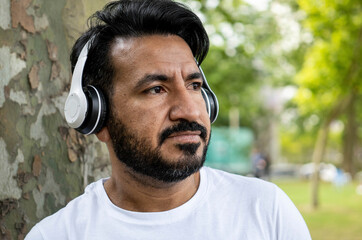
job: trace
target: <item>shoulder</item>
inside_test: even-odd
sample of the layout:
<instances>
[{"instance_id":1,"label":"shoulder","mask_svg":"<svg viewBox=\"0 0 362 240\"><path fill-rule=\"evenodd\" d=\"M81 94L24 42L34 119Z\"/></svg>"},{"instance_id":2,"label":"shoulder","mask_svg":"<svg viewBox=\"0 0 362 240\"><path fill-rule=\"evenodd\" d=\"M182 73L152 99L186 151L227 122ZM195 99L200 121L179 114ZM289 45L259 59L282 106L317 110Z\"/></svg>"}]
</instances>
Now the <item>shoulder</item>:
<instances>
[{"instance_id":1,"label":"shoulder","mask_svg":"<svg viewBox=\"0 0 362 240\"><path fill-rule=\"evenodd\" d=\"M78 227L80 223L85 222L89 218L91 213L88 209L92 209L96 204L97 206L99 200L98 196L98 192L99 185L102 185L103 181L102 179L87 186L84 193L76 198L69 202L66 206L55 213L45 218L35 225L28 234L26 239L33 240L31 239L43 239L39 237L42 236L44 240L49 238L49 234L55 234L58 236L54 239L67 239L67 234L77 222ZM32 236L38 236L36 238L32 238Z\"/></svg>"},{"instance_id":2,"label":"shoulder","mask_svg":"<svg viewBox=\"0 0 362 240\"><path fill-rule=\"evenodd\" d=\"M63 208L54 214L46 218L39 223L41 223L53 220L53 219L62 218L67 219L65 218L70 218L83 210L84 209L88 209L89 205L91 205L98 201L97 198L98 193L97 192L97 188L101 183L102 185L102 180L99 180L99 181L92 183L86 187L86 188L83 194L77 197L71 201ZM79 215L75 217L79 218Z\"/></svg>"},{"instance_id":3,"label":"shoulder","mask_svg":"<svg viewBox=\"0 0 362 240\"><path fill-rule=\"evenodd\" d=\"M247 219L243 219L242 222L248 221L249 226L255 226L257 230L261 225L263 230L269 232L269 236L278 236L277 239L310 239L309 231L300 213L290 199L279 187L272 183L257 178L249 177L233 174L218 170L209 168L204 168L204 172L207 177L208 187L210 196L208 196L210 201L222 208L223 212L230 211L231 215L236 213L241 218L247 216Z\"/></svg>"},{"instance_id":4,"label":"shoulder","mask_svg":"<svg viewBox=\"0 0 362 240\"><path fill-rule=\"evenodd\" d=\"M267 181L252 177L248 177L227 172L220 170L204 167L204 170L207 176L208 181L211 188L212 189L220 191L220 190L229 191L231 190L245 194L247 192L250 198L254 194L259 196L262 195L268 195L273 194L271 195L279 194L280 189L273 183Z\"/></svg>"},{"instance_id":5,"label":"shoulder","mask_svg":"<svg viewBox=\"0 0 362 240\"><path fill-rule=\"evenodd\" d=\"M205 168L204 170L207 176L209 199L215 199L215 204L219 204L221 203L226 204L228 207L233 206L237 207L236 211L258 211L258 214L274 218L279 210L279 206L283 204L284 201L290 201L288 197L284 194L282 190L274 184L254 177L247 177L209 168Z\"/></svg>"}]
</instances>

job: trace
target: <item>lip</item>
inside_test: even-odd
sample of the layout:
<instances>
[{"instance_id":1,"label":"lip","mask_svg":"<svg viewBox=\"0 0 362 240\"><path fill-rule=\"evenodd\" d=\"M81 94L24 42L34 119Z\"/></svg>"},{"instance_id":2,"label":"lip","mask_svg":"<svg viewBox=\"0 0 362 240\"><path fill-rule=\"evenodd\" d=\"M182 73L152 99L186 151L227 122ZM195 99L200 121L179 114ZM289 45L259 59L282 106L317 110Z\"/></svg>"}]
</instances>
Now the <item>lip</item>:
<instances>
[{"instance_id":1,"label":"lip","mask_svg":"<svg viewBox=\"0 0 362 240\"><path fill-rule=\"evenodd\" d=\"M200 141L200 136L201 132L199 131L184 131L182 132L172 133L169 137L168 135L168 139L171 140L175 141L179 143L196 143Z\"/></svg>"}]
</instances>

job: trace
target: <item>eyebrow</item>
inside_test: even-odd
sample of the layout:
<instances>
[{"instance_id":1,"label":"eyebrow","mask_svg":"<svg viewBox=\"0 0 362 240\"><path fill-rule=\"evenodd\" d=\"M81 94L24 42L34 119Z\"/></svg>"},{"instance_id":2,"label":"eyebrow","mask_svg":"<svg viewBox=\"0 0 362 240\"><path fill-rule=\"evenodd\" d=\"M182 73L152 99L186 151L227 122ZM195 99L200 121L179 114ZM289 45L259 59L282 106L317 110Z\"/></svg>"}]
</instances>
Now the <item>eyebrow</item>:
<instances>
[{"instance_id":1,"label":"eyebrow","mask_svg":"<svg viewBox=\"0 0 362 240\"><path fill-rule=\"evenodd\" d=\"M200 72L197 72L189 74L186 78L186 80L198 79L202 79L202 74Z\"/></svg>"},{"instance_id":2,"label":"eyebrow","mask_svg":"<svg viewBox=\"0 0 362 240\"><path fill-rule=\"evenodd\" d=\"M156 81L166 82L171 80L170 79L167 75L161 74L148 74L146 75L138 81L135 87L135 88L139 88L146 84ZM186 81L188 81L194 79L202 79L202 74L199 72L195 72L188 75L187 76L185 80Z\"/></svg>"},{"instance_id":3,"label":"eyebrow","mask_svg":"<svg viewBox=\"0 0 362 240\"><path fill-rule=\"evenodd\" d=\"M164 82L169 81L169 77L165 76L167 75L159 74L147 74L138 81L135 87L135 88L139 88L148 83L154 82L155 81L159 81Z\"/></svg>"}]
</instances>

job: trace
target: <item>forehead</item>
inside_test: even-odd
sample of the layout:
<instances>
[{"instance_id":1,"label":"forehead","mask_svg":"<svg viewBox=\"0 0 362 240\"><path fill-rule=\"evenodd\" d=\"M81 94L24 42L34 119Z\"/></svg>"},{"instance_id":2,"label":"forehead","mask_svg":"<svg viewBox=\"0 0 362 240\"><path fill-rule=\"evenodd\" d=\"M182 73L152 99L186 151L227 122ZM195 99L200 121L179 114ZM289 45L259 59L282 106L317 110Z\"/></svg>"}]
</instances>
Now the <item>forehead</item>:
<instances>
[{"instance_id":1,"label":"forehead","mask_svg":"<svg viewBox=\"0 0 362 240\"><path fill-rule=\"evenodd\" d=\"M114 66L116 74L129 74L145 72L163 71L172 71L176 69L190 69L197 67L191 50L186 42L178 36L174 35L152 35L126 39L120 38L116 39L111 48L111 52L110 54L113 67Z\"/></svg>"}]
</instances>

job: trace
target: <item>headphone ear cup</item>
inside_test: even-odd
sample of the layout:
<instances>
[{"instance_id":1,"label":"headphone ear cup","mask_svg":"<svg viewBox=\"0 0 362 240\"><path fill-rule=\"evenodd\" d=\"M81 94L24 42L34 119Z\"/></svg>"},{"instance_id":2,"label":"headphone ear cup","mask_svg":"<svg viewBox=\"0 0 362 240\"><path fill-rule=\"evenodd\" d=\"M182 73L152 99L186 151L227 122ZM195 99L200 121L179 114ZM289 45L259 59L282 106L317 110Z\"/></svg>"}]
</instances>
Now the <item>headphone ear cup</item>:
<instances>
[{"instance_id":1,"label":"headphone ear cup","mask_svg":"<svg viewBox=\"0 0 362 240\"><path fill-rule=\"evenodd\" d=\"M210 87L207 82L206 78L201 67L197 62L196 59L195 59L203 79L203 84L201 89L202 95L206 104L207 112L208 112L211 123L214 123L217 118L219 110L219 106L218 101L216 96L212 91Z\"/></svg>"},{"instance_id":2,"label":"headphone ear cup","mask_svg":"<svg viewBox=\"0 0 362 240\"><path fill-rule=\"evenodd\" d=\"M78 128L76 130L86 135L96 133L100 131L104 125L106 117L107 112L107 108L105 98L101 90L94 86L89 85L83 89L86 96L88 104L88 108L87 110L86 117L82 125Z\"/></svg>"},{"instance_id":3,"label":"headphone ear cup","mask_svg":"<svg viewBox=\"0 0 362 240\"><path fill-rule=\"evenodd\" d=\"M214 95L206 88L201 88L202 91L202 95L204 99L206 105L207 111L209 115L211 123L212 123L216 120L217 114L217 106L215 102Z\"/></svg>"},{"instance_id":4,"label":"headphone ear cup","mask_svg":"<svg viewBox=\"0 0 362 240\"><path fill-rule=\"evenodd\" d=\"M94 88L98 91L100 103L99 117L98 122L94 127L94 130L89 134L96 133L97 133L104 127L107 115L107 105L106 101L105 96L101 90L95 87ZM93 87L92 85L91 87Z\"/></svg>"}]
</instances>

